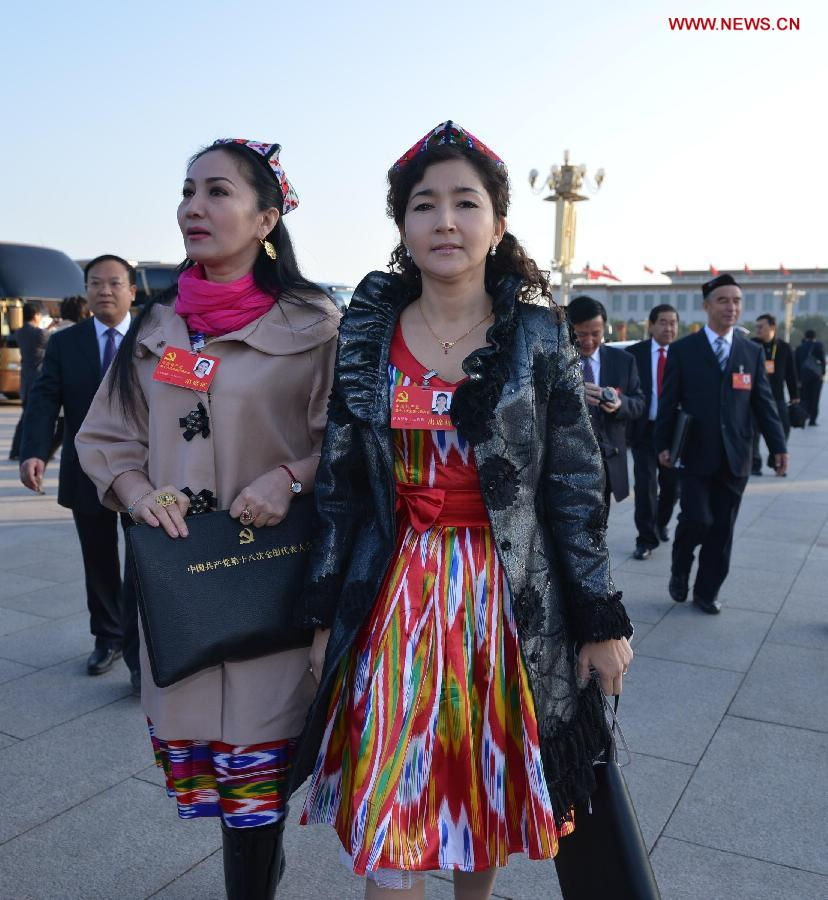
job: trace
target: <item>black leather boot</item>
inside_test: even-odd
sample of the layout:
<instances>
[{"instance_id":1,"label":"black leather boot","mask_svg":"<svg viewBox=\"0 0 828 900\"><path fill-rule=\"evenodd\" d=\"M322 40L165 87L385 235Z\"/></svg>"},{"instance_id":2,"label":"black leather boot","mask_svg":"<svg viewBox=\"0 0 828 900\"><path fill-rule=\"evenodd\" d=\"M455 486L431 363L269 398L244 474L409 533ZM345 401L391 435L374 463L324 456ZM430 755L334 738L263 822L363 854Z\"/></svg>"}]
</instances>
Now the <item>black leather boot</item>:
<instances>
[{"instance_id":1,"label":"black leather boot","mask_svg":"<svg viewBox=\"0 0 828 900\"><path fill-rule=\"evenodd\" d=\"M228 900L271 900L275 897L278 883L284 871L283 837L285 820L273 825L250 828L228 828L222 821L223 855L226 892Z\"/></svg>"}]
</instances>

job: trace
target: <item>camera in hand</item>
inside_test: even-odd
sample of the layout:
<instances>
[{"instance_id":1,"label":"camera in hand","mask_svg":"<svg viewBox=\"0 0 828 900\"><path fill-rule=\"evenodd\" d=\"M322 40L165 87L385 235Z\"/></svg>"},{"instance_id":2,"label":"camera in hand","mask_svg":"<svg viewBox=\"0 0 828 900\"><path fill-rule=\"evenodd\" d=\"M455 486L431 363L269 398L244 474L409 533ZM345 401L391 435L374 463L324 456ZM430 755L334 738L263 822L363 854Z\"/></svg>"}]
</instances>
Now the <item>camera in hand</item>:
<instances>
[{"instance_id":1,"label":"camera in hand","mask_svg":"<svg viewBox=\"0 0 828 900\"><path fill-rule=\"evenodd\" d=\"M601 389L601 402L611 405L617 401L618 397L618 393L615 388L608 386Z\"/></svg>"}]
</instances>

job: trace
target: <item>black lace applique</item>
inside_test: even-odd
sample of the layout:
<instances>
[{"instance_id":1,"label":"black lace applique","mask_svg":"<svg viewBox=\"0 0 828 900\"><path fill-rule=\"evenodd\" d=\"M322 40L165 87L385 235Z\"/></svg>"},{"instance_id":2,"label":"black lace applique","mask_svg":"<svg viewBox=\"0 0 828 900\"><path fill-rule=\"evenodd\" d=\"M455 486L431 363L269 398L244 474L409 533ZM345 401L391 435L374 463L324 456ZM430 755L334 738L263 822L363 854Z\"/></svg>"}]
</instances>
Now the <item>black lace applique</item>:
<instances>
[{"instance_id":1,"label":"black lace applique","mask_svg":"<svg viewBox=\"0 0 828 900\"><path fill-rule=\"evenodd\" d=\"M527 635L532 636L540 634L544 621L543 598L538 590L530 585L526 585L514 598L516 615L521 626L521 631ZM541 647L539 643L530 651L530 655L540 656ZM540 659L532 659L532 663L536 664Z\"/></svg>"},{"instance_id":2,"label":"black lace applique","mask_svg":"<svg viewBox=\"0 0 828 900\"><path fill-rule=\"evenodd\" d=\"M328 400L327 416L330 421L339 426L343 426L349 423L349 413L348 409L338 385L335 384Z\"/></svg>"},{"instance_id":3,"label":"black lace applique","mask_svg":"<svg viewBox=\"0 0 828 900\"><path fill-rule=\"evenodd\" d=\"M196 410L189 412L186 417L179 418L179 427L184 429L183 436L185 440L190 441L199 433L205 439L210 435L209 418L206 409L202 403L198 401Z\"/></svg>"},{"instance_id":4,"label":"black lace applique","mask_svg":"<svg viewBox=\"0 0 828 900\"><path fill-rule=\"evenodd\" d=\"M512 462L500 456L492 456L483 463L478 471L482 490L488 506L492 509L500 510L505 509L513 504L517 498L519 485L518 471Z\"/></svg>"},{"instance_id":5,"label":"black lace applique","mask_svg":"<svg viewBox=\"0 0 828 900\"><path fill-rule=\"evenodd\" d=\"M582 413L583 405L581 400L575 393L565 390L557 389L552 392L550 400L550 417L553 425L561 427L570 427L576 425L579 421Z\"/></svg>"},{"instance_id":6,"label":"black lace applique","mask_svg":"<svg viewBox=\"0 0 828 900\"><path fill-rule=\"evenodd\" d=\"M533 357L533 378L536 397L537 401L543 404L547 404L550 394L551 386L553 375L553 368L548 357L543 354L539 353Z\"/></svg>"},{"instance_id":7,"label":"black lace applique","mask_svg":"<svg viewBox=\"0 0 828 900\"><path fill-rule=\"evenodd\" d=\"M211 491L204 489L196 494L189 487L185 487L181 490L190 500L190 504L187 515L190 516L196 516L211 512L217 507L217 500Z\"/></svg>"}]
</instances>

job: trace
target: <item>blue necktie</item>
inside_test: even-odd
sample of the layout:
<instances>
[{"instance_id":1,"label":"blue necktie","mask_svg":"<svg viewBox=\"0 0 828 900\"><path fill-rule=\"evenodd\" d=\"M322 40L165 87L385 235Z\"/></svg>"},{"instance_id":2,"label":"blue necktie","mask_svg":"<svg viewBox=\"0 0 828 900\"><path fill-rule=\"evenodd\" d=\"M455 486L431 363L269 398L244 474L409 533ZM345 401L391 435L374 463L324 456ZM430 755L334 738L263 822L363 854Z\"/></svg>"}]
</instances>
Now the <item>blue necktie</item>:
<instances>
[{"instance_id":1,"label":"blue necktie","mask_svg":"<svg viewBox=\"0 0 828 900\"><path fill-rule=\"evenodd\" d=\"M103 356L101 371L101 377L105 375L116 353L117 348L115 341L116 329L110 327L104 332L106 339Z\"/></svg>"},{"instance_id":2,"label":"blue necktie","mask_svg":"<svg viewBox=\"0 0 828 900\"><path fill-rule=\"evenodd\" d=\"M595 383L595 378L590 357L585 358L582 358L583 366L583 378L585 383Z\"/></svg>"},{"instance_id":3,"label":"blue necktie","mask_svg":"<svg viewBox=\"0 0 828 900\"><path fill-rule=\"evenodd\" d=\"M721 370L724 371L726 367L728 359L727 345L725 339L721 336L719 336L714 343L715 353Z\"/></svg>"}]
</instances>

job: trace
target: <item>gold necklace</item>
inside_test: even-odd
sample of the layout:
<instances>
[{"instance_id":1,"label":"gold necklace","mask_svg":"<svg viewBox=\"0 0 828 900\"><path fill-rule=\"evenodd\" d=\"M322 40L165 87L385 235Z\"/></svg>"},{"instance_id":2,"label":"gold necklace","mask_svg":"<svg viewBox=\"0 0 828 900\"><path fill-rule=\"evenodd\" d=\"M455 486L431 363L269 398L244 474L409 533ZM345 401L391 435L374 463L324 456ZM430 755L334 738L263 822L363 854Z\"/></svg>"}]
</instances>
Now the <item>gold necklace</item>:
<instances>
[{"instance_id":1,"label":"gold necklace","mask_svg":"<svg viewBox=\"0 0 828 900\"><path fill-rule=\"evenodd\" d=\"M421 305L419 305L418 309L425 324L429 331L442 348L445 355L448 355L449 351L458 343L467 337L477 328L494 315L491 312L478 322L462 335L453 341L446 341L440 338L434 331L426 318Z\"/></svg>"}]
</instances>

